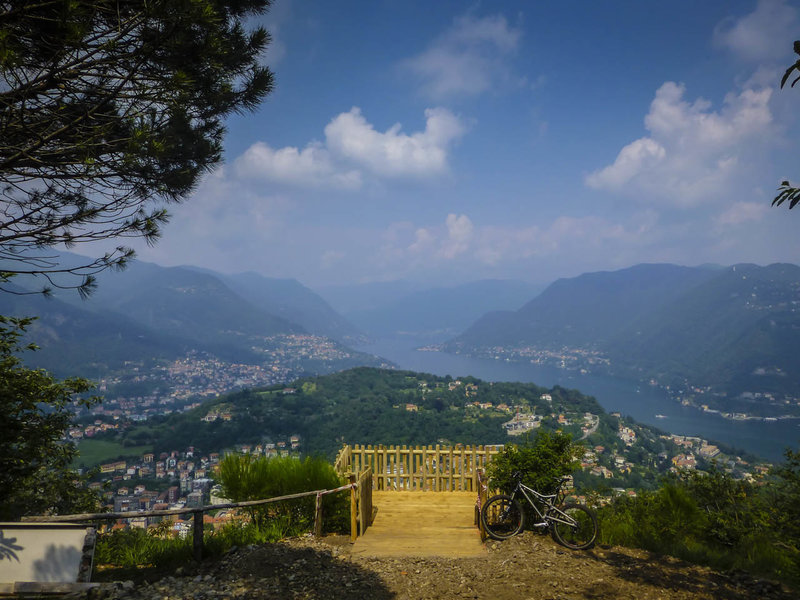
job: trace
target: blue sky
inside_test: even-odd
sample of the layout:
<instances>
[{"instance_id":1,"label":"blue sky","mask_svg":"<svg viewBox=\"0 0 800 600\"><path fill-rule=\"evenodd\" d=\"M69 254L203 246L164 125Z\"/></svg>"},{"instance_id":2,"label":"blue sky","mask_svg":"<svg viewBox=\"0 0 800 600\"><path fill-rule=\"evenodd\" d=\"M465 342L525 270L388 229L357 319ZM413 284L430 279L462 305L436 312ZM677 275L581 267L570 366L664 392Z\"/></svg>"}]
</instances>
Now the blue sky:
<instances>
[{"instance_id":1,"label":"blue sky","mask_svg":"<svg viewBox=\"0 0 800 600\"><path fill-rule=\"evenodd\" d=\"M254 270L273 277L293 277L310 286L401 279L444 285L482 278L516 278L542 283L588 271L617 269L641 262L671 262L680 264L800 262L800 212L769 207L779 181L786 177L800 182L797 112L800 90L778 90L780 75L793 60L792 41L800 36L800 4L778 0L683 2L447 2L383 1L345 2L277 0L264 21L274 40L263 60L275 71L277 87L256 112L229 120L225 164L205 178L193 197L170 211L174 216L155 248L137 247L139 258L166 265L193 264L228 272Z\"/></svg>"}]
</instances>

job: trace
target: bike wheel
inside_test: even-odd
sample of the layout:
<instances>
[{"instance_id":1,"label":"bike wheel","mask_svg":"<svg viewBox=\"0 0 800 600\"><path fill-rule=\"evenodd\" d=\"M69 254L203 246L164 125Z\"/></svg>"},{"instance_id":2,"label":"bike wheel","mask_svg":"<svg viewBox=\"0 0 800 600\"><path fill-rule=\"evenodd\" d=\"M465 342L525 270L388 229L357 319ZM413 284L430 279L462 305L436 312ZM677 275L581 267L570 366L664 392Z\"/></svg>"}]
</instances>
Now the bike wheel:
<instances>
[{"instance_id":1,"label":"bike wheel","mask_svg":"<svg viewBox=\"0 0 800 600\"><path fill-rule=\"evenodd\" d=\"M481 519L488 536L498 540L503 540L512 537L521 531L524 526L524 512L519 502L507 495L498 495L489 499L481 509Z\"/></svg>"},{"instance_id":2,"label":"bike wheel","mask_svg":"<svg viewBox=\"0 0 800 600\"><path fill-rule=\"evenodd\" d=\"M597 536L598 528L595 514L589 509L582 505L569 503L549 512L551 535L556 542L571 549L581 550L591 548L594 544Z\"/></svg>"}]
</instances>

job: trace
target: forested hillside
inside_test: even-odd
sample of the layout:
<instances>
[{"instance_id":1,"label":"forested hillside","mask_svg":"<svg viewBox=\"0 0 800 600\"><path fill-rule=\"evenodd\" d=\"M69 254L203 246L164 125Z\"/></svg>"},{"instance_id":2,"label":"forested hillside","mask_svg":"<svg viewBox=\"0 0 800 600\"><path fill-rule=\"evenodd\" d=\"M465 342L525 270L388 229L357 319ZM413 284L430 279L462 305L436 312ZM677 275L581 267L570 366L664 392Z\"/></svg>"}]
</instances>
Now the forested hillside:
<instances>
[{"instance_id":1,"label":"forested hillside","mask_svg":"<svg viewBox=\"0 0 800 600\"><path fill-rule=\"evenodd\" d=\"M701 452L707 441L694 438L679 449L675 438L628 419L606 414L594 398L557 386L548 390L532 384L487 382L470 377L456 379L406 371L358 368L334 374L298 380L289 387L277 386L228 394L185 413L150 420L110 435L130 446L150 445L157 454L194 446L199 453L217 452L239 446L269 443L299 435L302 453L324 455L332 459L342 444L410 445L503 444L526 439L507 433L516 429L533 435L539 430L566 432L586 446L584 472L579 477L584 487L609 486L638 487L655 485L660 475L674 465L673 458L692 448L698 453L697 465L707 462ZM742 470L747 463L740 463L742 454L713 446L715 458L726 461L730 470ZM227 414L226 419L205 420L206 415Z\"/></svg>"},{"instance_id":2,"label":"forested hillside","mask_svg":"<svg viewBox=\"0 0 800 600\"><path fill-rule=\"evenodd\" d=\"M619 271L592 273L558 281L518 311L487 314L464 333L444 346L448 351L505 356L513 352L529 357L539 351L562 355L591 352L600 358L593 367L578 363L579 368L602 368L607 372L647 380L653 378L664 385L712 386L716 392L737 395L746 392L800 394L800 380L789 375L800 368L800 266L776 264L764 267L742 263L728 268L708 267L687 268L670 265L640 265Z\"/></svg>"}]
</instances>

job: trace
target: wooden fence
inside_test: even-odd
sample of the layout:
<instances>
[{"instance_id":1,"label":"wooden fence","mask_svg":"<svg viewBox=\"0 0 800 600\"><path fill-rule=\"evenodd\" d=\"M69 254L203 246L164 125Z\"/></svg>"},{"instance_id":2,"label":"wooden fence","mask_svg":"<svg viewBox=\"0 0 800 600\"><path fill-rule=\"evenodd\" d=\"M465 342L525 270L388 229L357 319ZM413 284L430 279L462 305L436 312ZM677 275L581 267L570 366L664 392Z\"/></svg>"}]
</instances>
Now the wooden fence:
<instances>
[{"instance_id":1,"label":"wooden fence","mask_svg":"<svg viewBox=\"0 0 800 600\"><path fill-rule=\"evenodd\" d=\"M360 474L368 469L372 470L374 487L378 491L466 491L479 492L479 472L484 469L493 455L500 453L500 446L471 446L443 447L439 445L410 447L400 446L345 445L340 451L335 462L335 469L342 474Z\"/></svg>"},{"instance_id":2,"label":"wooden fence","mask_svg":"<svg viewBox=\"0 0 800 600\"><path fill-rule=\"evenodd\" d=\"M364 535L367 529L372 523L374 517L372 497L373 481L373 475L371 469L369 468L359 474L351 473L348 476L351 482L351 540L355 541L357 536Z\"/></svg>"},{"instance_id":3,"label":"wooden fence","mask_svg":"<svg viewBox=\"0 0 800 600\"><path fill-rule=\"evenodd\" d=\"M331 490L318 490L264 499L234 503L207 505L201 507L163 510L137 511L113 513L97 513L45 516L32 516L22 517L22 522L32 522L69 523L167 516L187 514L193 514L193 547L195 560L201 560L203 553L203 514L208 511L235 508L244 508L291 500L311 496L316 496L316 503L314 531L317 535L321 535L322 529L322 499L324 495L351 490L351 500L357 492L358 483L356 482ZM351 537L354 541L358 534L358 528L354 525L351 530ZM369 502L371 511L371 483L370 481Z\"/></svg>"}]
</instances>

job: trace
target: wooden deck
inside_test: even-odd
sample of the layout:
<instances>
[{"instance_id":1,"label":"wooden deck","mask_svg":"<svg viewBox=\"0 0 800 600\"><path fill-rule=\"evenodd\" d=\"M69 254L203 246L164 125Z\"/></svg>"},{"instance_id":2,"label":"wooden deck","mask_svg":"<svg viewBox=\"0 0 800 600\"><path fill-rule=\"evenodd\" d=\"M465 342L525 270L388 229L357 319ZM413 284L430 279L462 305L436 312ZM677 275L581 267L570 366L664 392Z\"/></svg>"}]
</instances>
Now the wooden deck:
<instances>
[{"instance_id":1,"label":"wooden deck","mask_svg":"<svg viewBox=\"0 0 800 600\"><path fill-rule=\"evenodd\" d=\"M373 506L377 508L377 514L372 526L354 543L352 555L384 557L390 556L453 557L486 556L487 551L481 541L478 529L474 523L475 492L427 492L393 491L385 492L373 491Z\"/></svg>"}]
</instances>

